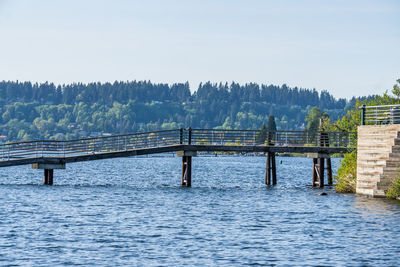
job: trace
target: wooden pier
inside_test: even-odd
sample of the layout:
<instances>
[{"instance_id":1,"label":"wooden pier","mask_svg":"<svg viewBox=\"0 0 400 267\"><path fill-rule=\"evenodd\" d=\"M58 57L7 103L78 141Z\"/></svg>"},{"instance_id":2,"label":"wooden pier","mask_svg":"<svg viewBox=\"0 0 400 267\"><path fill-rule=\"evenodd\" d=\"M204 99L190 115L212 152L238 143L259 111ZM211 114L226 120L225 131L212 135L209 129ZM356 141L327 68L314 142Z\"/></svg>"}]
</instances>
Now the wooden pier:
<instances>
[{"instance_id":1,"label":"wooden pier","mask_svg":"<svg viewBox=\"0 0 400 267\"><path fill-rule=\"evenodd\" d=\"M197 156L199 152L253 153L266 155L266 162L265 185L277 185L276 153L306 153L313 158L312 175L312 187L324 187L324 171L327 169L328 185L332 185L332 175L330 155L337 153L346 153L354 149L357 138L356 134L351 132L316 132L312 133L303 131L276 131L267 133L267 140L259 140L260 130L233 130L193 129L189 128L149 132L82 139L67 141L36 141L12 143L0 145L0 167L32 164L32 168L44 170L44 185L52 185L54 181L53 169L65 169L67 163L97 160L121 157L128 157L171 152L175 152L182 160L181 186L190 187L192 183L192 158Z\"/></svg>"}]
</instances>

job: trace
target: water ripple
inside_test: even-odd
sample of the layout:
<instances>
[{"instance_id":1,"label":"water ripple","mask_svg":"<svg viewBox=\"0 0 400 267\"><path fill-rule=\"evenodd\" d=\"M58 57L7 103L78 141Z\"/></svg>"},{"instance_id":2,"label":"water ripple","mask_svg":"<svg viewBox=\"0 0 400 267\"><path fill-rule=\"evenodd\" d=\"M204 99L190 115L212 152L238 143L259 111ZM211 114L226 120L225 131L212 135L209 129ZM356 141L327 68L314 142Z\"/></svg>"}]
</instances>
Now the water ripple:
<instances>
[{"instance_id":1,"label":"water ripple","mask_svg":"<svg viewBox=\"0 0 400 267\"><path fill-rule=\"evenodd\" d=\"M52 266L56 265L113 266L118 265L149 266L294 266L330 266L334 265L357 266L397 266L400 252L400 207L399 202L336 193L329 187L322 190L309 187L311 180L311 160L303 158L282 158L283 164L278 165L278 186L264 186L265 157L198 157L193 159L193 188L180 188L180 158L130 158L71 164L67 166L67 170L55 170L55 186L41 186L42 172L25 166L1 169L0 186L0 265L27 265ZM327 192L328 196L318 196L321 191Z\"/></svg>"}]
</instances>

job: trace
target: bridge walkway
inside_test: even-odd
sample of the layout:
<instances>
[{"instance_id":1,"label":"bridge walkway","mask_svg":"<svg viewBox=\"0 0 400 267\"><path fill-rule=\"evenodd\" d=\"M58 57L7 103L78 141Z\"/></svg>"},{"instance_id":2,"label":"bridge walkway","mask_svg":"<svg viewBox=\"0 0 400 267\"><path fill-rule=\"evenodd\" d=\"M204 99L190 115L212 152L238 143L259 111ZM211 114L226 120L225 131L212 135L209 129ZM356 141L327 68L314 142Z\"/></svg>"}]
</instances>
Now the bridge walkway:
<instances>
[{"instance_id":1,"label":"bridge walkway","mask_svg":"<svg viewBox=\"0 0 400 267\"><path fill-rule=\"evenodd\" d=\"M44 169L44 184L53 184L53 169L64 169L67 163L144 155L173 152L182 157L182 185L191 186L191 165L192 157L197 155L197 152L257 153L267 154L267 163L266 184L271 184L271 175L273 184L276 183L275 153L313 153L315 159L313 169L313 185L323 186L323 181L317 181L323 179L323 173L318 162L334 153L345 153L355 148L357 137L355 133L345 132L317 132L313 133L302 131L278 131L262 132L258 130L228 130L206 129L193 129L189 128L147 132L142 132L131 134L117 135L62 141L44 140L4 144L0 145L0 167L4 167L31 164L33 168Z\"/></svg>"}]
</instances>

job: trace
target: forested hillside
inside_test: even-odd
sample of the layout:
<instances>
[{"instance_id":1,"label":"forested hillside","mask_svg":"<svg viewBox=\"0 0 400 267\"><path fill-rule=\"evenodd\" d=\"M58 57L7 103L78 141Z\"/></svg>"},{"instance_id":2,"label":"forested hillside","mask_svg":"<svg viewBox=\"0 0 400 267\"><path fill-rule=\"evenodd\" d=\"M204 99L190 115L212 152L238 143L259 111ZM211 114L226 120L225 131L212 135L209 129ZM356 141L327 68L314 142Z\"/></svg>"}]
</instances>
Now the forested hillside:
<instances>
[{"instance_id":1,"label":"forested hillside","mask_svg":"<svg viewBox=\"0 0 400 267\"><path fill-rule=\"evenodd\" d=\"M315 90L271 85L260 85L253 83L242 85L236 83L226 84L213 84L209 82L200 85L195 92L191 93L188 83L169 84L156 84L146 81L83 84L79 83L57 86L51 83L33 84L29 82L18 82L2 81L0 85L0 129L1 141L9 141L39 139L68 139L91 136L183 127L206 128L257 129L268 120L269 115L275 115L278 129L303 129L304 120L310 109L315 106L328 113L333 120L344 114L346 110L354 104L355 98L348 102L344 99L336 99L326 91L319 93Z\"/></svg>"}]
</instances>

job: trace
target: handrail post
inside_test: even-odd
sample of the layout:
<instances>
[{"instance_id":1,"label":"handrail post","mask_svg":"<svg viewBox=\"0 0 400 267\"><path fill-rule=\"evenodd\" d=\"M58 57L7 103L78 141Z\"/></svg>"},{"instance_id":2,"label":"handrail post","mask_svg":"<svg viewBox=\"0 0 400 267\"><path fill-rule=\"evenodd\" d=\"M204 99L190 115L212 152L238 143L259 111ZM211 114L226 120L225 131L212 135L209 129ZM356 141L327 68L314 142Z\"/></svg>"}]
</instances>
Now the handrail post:
<instances>
[{"instance_id":1,"label":"handrail post","mask_svg":"<svg viewBox=\"0 0 400 267\"><path fill-rule=\"evenodd\" d=\"M349 131L347 134L349 137L349 147L351 147L351 135Z\"/></svg>"},{"instance_id":2,"label":"handrail post","mask_svg":"<svg viewBox=\"0 0 400 267\"><path fill-rule=\"evenodd\" d=\"M341 145L341 142L343 133L341 132L337 132L336 135L336 140L337 138L336 145L338 147L342 146Z\"/></svg>"},{"instance_id":3,"label":"handrail post","mask_svg":"<svg viewBox=\"0 0 400 267\"><path fill-rule=\"evenodd\" d=\"M361 110L361 125L365 125L365 114L366 110L365 105L362 105Z\"/></svg>"},{"instance_id":4,"label":"handrail post","mask_svg":"<svg viewBox=\"0 0 400 267\"><path fill-rule=\"evenodd\" d=\"M183 144L183 128L180 128L179 131L179 144Z\"/></svg>"},{"instance_id":5,"label":"handrail post","mask_svg":"<svg viewBox=\"0 0 400 267\"><path fill-rule=\"evenodd\" d=\"M361 125L365 125L365 118L366 112L366 108L365 103L363 106L362 104L361 111Z\"/></svg>"},{"instance_id":6,"label":"handrail post","mask_svg":"<svg viewBox=\"0 0 400 267\"><path fill-rule=\"evenodd\" d=\"M189 127L188 132L188 143L190 146L192 139L192 129L193 128Z\"/></svg>"}]
</instances>

